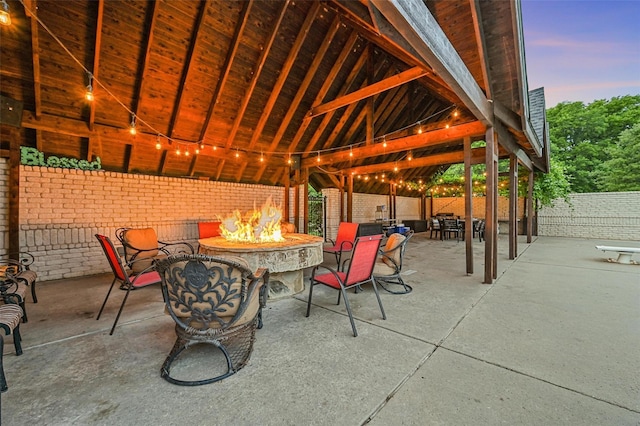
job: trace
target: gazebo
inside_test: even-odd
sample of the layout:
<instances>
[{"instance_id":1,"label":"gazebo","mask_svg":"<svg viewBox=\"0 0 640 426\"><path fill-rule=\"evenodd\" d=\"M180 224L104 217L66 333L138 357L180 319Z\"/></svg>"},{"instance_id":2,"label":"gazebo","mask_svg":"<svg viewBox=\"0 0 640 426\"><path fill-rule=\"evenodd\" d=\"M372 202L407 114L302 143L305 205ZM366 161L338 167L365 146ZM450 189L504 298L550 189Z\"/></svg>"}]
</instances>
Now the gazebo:
<instances>
[{"instance_id":1,"label":"gazebo","mask_svg":"<svg viewBox=\"0 0 640 426\"><path fill-rule=\"evenodd\" d=\"M543 89L528 91L520 1L363 0L359 1L216 1L6 0L11 25L0 25L1 145L7 179L2 183L9 213L1 227L5 235L1 249L5 252L23 250L56 256L63 241L69 254L87 244L93 229L109 225L109 212L78 213L77 206L59 202L70 194L87 190L82 184L60 194L32 189L51 203L50 214L29 215L32 188L47 186L29 181L34 168L56 169L64 180L70 170L132 174L131 185L144 184L150 176L178 178L196 186L206 181L243 184L234 189L239 199L254 186L282 187L286 219L298 219L307 230L307 183L318 189L339 188L342 219L351 220L354 193L424 198L424 193L396 185L400 181L426 180L449 165L464 162L467 191L471 195L471 166L484 163L487 171L486 233L484 283L491 283L496 278L497 184L499 159L510 159L510 258L517 256L517 178L520 165L529 172L528 209L531 213L534 171L548 172L548 143ZM471 236L467 236L467 273L473 272ZM470 196L466 201L467 230L471 228L472 209ZM387 173L387 179L357 179L374 173ZM484 140L487 147L472 148L473 141ZM530 242L532 230L529 220L527 234ZM78 227L79 215L87 226Z\"/></svg>"}]
</instances>

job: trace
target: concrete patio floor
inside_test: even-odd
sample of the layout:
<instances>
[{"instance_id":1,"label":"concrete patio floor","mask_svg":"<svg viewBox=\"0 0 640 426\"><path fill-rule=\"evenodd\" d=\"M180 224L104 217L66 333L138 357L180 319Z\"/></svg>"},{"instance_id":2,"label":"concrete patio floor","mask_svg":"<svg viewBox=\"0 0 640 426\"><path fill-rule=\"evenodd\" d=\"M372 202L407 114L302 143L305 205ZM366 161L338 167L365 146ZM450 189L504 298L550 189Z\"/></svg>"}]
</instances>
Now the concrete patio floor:
<instances>
[{"instance_id":1,"label":"concrete patio floor","mask_svg":"<svg viewBox=\"0 0 640 426\"><path fill-rule=\"evenodd\" d=\"M475 275L465 275L464 242L430 240L427 233L417 234L408 244L404 278L415 290L406 296L380 292L388 319L382 320L372 289L349 295L360 336L354 339L344 305L335 306L337 292L317 287L310 317L305 318L307 292L267 303L263 329L259 330L250 363L240 372L218 383L196 387L180 387L164 381L158 372L175 339L172 320L165 315L158 285L132 292L114 336L108 334L124 292L116 291L99 322L94 319L112 278L109 274L38 283L39 304L27 303L29 322L21 326L24 354L15 357L11 336L5 339L4 364L9 390L2 394L2 420L5 425L363 425L640 425L640 266L609 263L595 245L615 243L611 241L539 237L530 245L520 236L518 259L508 261L506 236L499 237L498 278L493 285L482 285L484 244L474 240ZM211 375L205 368L213 358L207 347L198 349L174 368Z\"/></svg>"}]
</instances>

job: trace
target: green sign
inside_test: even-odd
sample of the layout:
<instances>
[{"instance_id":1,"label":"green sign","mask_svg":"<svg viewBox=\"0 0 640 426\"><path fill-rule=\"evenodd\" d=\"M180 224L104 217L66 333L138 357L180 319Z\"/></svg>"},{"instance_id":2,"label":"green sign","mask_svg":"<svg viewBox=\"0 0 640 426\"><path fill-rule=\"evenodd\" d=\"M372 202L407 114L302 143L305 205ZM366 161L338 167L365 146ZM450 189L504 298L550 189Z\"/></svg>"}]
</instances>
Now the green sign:
<instances>
[{"instance_id":1,"label":"green sign","mask_svg":"<svg viewBox=\"0 0 640 426\"><path fill-rule=\"evenodd\" d=\"M91 162L84 160L80 160L72 158L50 156L45 159L44 154L36 149L34 148L22 146L21 149L21 164L31 166L36 166L73 169L90 170L101 170L101 161L99 157L96 157L95 161Z\"/></svg>"}]
</instances>

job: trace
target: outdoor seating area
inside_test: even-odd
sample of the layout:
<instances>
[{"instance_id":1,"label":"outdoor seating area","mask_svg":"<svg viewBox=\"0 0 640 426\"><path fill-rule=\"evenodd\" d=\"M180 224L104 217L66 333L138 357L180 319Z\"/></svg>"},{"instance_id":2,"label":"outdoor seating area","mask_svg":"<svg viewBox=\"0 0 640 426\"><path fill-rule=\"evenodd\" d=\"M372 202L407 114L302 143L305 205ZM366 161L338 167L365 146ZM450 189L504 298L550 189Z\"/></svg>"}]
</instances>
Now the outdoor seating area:
<instances>
[{"instance_id":1,"label":"outdoor seating area","mask_svg":"<svg viewBox=\"0 0 640 426\"><path fill-rule=\"evenodd\" d=\"M166 313L160 283L135 290L113 336L108 335L113 324L95 320L114 274L106 274L42 282L38 289L39 303L26 300L31 320L20 325L22 355L16 356L11 334L4 336L3 365L8 390L2 394L2 419L5 424L146 424L201 423L204 417L212 416L218 424L395 424L400 418L404 424L633 424L640 420L640 403L637 398L640 343L635 334L638 312L637 265L611 264L595 244L617 245L612 241L541 237L528 244L520 237L521 253L514 261L507 258L506 236L499 235L498 276L493 285L480 285L481 274L464 274L464 244L430 239L428 233L416 233L407 241L401 277L414 290L407 294L378 293L387 317L384 321L371 284L362 285L362 292L347 291L358 338L347 325L345 307L337 304L335 287L315 286L311 303L313 314L306 318L311 268L305 271L305 291L290 297L267 301L262 309L263 327L256 330L251 355L242 369L214 384L186 388L164 381L160 372L176 340L176 319ZM212 345L193 345L171 364L171 376L197 380L227 372L224 355ZM484 244L473 239L474 259L482 262ZM107 304L103 315L115 316L119 306ZM335 268L335 255L326 253L323 262ZM238 406L257 407L238 416Z\"/></svg>"}]
</instances>

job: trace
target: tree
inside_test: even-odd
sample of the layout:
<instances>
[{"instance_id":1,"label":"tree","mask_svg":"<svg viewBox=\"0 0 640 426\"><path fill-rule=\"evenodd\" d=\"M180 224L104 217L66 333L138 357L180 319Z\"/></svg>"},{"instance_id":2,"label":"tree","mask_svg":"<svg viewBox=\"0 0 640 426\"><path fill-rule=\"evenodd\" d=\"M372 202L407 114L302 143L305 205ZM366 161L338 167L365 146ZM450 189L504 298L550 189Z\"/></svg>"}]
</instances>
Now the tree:
<instances>
[{"instance_id":1,"label":"tree","mask_svg":"<svg viewBox=\"0 0 640 426\"><path fill-rule=\"evenodd\" d=\"M640 95L634 96L629 95L621 97L615 97L610 100L599 100L587 105L581 102L567 102L561 103L547 111L547 117L550 131L551 157L559 160L563 164L571 185L571 192L597 192L605 190L601 185L603 181L602 175L603 169L599 166L610 158L610 151L615 144L621 132L630 128L635 124L640 122Z\"/></svg>"},{"instance_id":2,"label":"tree","mask_svg":"<svg viewBox=\"0 0 640 426\"><path fill-rule=\"evenodd\" d=\"M600 165L599 169L600 179L599 185L606 191L640 191L640 122L631 128L623 131L617 141L608 151L609 159Z\"/></svg>"}]
</instances>

